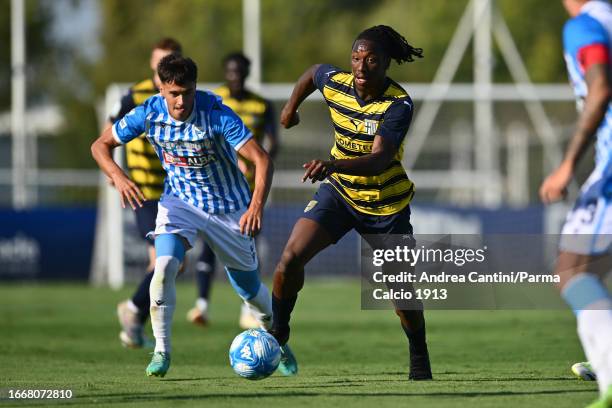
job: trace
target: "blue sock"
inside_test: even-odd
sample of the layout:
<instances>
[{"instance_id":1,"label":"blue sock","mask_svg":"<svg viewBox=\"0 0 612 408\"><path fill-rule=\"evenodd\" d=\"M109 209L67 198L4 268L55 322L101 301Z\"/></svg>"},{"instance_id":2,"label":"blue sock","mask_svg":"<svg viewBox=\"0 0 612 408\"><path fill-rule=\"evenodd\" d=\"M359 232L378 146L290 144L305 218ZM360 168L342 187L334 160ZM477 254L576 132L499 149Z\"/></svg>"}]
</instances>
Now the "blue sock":
<instances>
[{"instance_id":1,"label":"blue sock","mask_svg":"<svg viewBox=\"0 0 612 408\"><path fill-rule=\"evenodd\" d=\"M165 256L171 256L177 258L181 262L183 261L186 250L184 245L183 240L180 236L176 234L169 233L167 234L161 234L156 237L155 242L156 257Z\"/></svg>"},{"instance_id":2,"label":"blue sock","mask_svg":"<svg viewBox=\"0 0 612 408\"><path fill-rule=\"evenodd\" d=\"M576 315L581 311L589 308L589 306L601 301L609 300L610 296L607 289L595 275L588 273L582 273L572 278L565 286L562 291L561 294L563 298L570 306Z\"/></svg>"},{"instance_id":3,"label":"blue sock","mask_svg":"<svg viewBox=\"0 0 612 408\"><path fill-rule=\"evenodd\" d=\"M231 284L240 297L245 300L253 299L257 294L261 285L261 282L259 276L258 269L250 271L242 271L226 267L225 269L229 280Z\"/></svg>"}]
</instances>

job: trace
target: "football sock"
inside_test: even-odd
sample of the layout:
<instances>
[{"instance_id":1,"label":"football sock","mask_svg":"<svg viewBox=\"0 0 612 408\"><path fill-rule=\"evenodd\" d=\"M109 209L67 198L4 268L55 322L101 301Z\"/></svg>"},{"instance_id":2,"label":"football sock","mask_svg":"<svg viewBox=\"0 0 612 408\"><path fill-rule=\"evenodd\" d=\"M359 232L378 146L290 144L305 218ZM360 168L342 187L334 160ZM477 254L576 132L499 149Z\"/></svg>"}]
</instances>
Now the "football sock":
<instances>
[{"instance_id":1,"label":"football sock","mask_svg":"<svg viewBox=\"0 0 612 408\"><path fill-rule=\"evenodd\" d=\"M205 313L208 311L208 303L207 299L202 298L198 298L195 303L196 307L200 312Z\"/></svg>"},{"instance_id":2,"label":"football sock","mask_svg":"<svg viewBox=\"0 0 612 408\"><path fill-rule=\"evenodd\" d=\"M606 288L594 274L582 273L575 276L566 283L562 290L562 296L571 307L576 315L578 332L585 354L597 375L597 381L601 395L612 385L612 300Z\"/></svg>"},{"instance_id":3,"label":"football sock","mask_svg":"<svg viewBox=\"0 0 612 408\"><path fill-rule=\"evenodd\" d=\"M155 241L156 251L157 255L154 274L150 287L150 297L151 301L150 308L151 322L156 343L154 351L170 353L171 349L171 331L172 319L176 302L176 293L175 280L179 270L180 264L186 252L180 237L174 234L162 234L157 237Z\"/></svg>"},{"instance_id":4,"label":"football sock","mask_svg":"<svg viewBox=\"0 0 612 408\"><path fill-rule=\"evenodd\" d=\"M198 297L202 299L208 299L214 275L215 261L215 257L214 253L207 244L205 244L199 259L196 265L196 270L195 275L198 292Z\"/></svg>"},{"instance_id":5,"label":"football sock","mask_svg":"<svg viewBox=\"0 0 612 408\"><path fill-rule=\"evenodd\" d=\"M272 311L270 295L266 286L261 283L259 277L259 272L257 269L252 271L242 271L226 267L227 276L230 282L238 294L249 307L265 329L269 329Z\"/></svg>"},{"instance_id":6,"label":"football sock","mask_svg":"<svg viewBox=\"0 0 612 408\"><path fill-rule=\"evenodd\" d=\"M139 317L141 323L145 323L149 315L150 299L149 289L151 281L153 277L153 272L148 272L145 276L139 285L136 291L131 299L132 304L137 308Z\"/></svg>"},{"instance_id":7,"label":"football sock","mask_svg":"<svg viewBox=\"0 0 612 408\"><path fill-rule=\"evenodd\" d=\"M273 324L272 327L273 331L283 333L287 332L289 329L289 323L291 315L297 300L297 295L291 298L285 299L280 299L273 295L272 296Z\"/></svg>"},{"instance_id":8,"label":"football sock","mask_svg":"<svg viewBox=\"0 0 612 408\"><path fill-rule=\"evenodd\" d=\"M268 289L264 284L260 284L260 287L255 297L244 301L255 317L261 324L263 329L268 330L271 328L272 312L271 298Z\"/></svg>"},{"instance_id":9,"label":"football sock","mask_svg":"<svg viewBox=\"0 0 612 408\"><path fill-rule=\"evenodd\" d=\"M180 266L180 262L177 258L169 256L158 256L156 260L154 276L151 282L150 291L150 296L151 300L150 311L151 320L154 336L156 340L155 352L171 352L171 331L172 319L176 303L176 293L175 280Z\"/></svg>"},{"instance_id":10,"label":"football sock","mask_svg":"<svg viewBox=\"0 0 612 408\"><path fill-rule=\"evenodd\" d=\"M419 330L411 330L407 328L402 325L402 329L403 329L409 341L409 350L411 355L426 354L428 353L426 341L426 330L424 324Z\"/></svg>"}]
</instances>

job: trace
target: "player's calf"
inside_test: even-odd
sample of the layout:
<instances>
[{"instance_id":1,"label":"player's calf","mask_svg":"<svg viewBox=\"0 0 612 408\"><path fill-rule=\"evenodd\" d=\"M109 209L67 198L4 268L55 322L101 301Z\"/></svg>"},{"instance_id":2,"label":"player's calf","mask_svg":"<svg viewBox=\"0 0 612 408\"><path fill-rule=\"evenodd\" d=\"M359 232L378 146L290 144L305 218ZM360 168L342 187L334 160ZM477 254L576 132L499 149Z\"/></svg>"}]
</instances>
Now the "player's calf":
<instances>
[{"instance_id":1,"label":"player's calf","mask_svg":"<svg viewBox=\"0 0 612 408\"><path fill-rule=\"evenodd\" d=\"M258 270L244 271L226 267L226 272L229 280L235 290L249 308L262 327L267 330L270 329L272 317L272 308L270 295L266 286L261 283Z\"/></svg>"}]
</instances>

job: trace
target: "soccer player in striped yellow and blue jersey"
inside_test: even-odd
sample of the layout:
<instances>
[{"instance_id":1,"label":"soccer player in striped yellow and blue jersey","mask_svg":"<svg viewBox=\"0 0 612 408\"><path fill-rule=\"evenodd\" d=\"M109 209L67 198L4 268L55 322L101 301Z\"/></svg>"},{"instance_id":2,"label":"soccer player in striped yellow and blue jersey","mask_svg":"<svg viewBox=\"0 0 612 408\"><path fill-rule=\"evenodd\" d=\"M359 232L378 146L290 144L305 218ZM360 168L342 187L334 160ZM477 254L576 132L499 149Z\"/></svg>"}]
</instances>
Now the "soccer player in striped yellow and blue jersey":
<instances>
[{"instance_id":1,"label":"soccer player in striped yellow and blue jersey","mask_svg":"<svg viewBox=\"0 0 612 408\"><path fill-rule=\"evenodd\" d=\"M314 65L301 76L281 114L281 124L287 129L300 123L297 108L305 98L317 89L321 92L329 108L334 131L334 144L331 150L331 160L313 160L303 165L306 170L302 181L323 182L295 225L274 273L273 304L273 333L281 345L289 339L289 320L299 291L304 284L304 265L323 249L336 242L353 228L366 239L383 240L392 233L412 239L409 204L413 197L415 188L401 164L404 141L414 110L412 100L404 89L385 75L392 59L399 63L413 61L414 57L422 57L422 50L413 47L399 34L389 26L376 26L361 32L353 43L351 57L351 71L347 72L330 65ZM413 310L403 310L397 305L396 310L409 343L410 363L409 379L424 380L432 378L425 333L425 322L422 306Z\"/></svg>"}]
</instances>

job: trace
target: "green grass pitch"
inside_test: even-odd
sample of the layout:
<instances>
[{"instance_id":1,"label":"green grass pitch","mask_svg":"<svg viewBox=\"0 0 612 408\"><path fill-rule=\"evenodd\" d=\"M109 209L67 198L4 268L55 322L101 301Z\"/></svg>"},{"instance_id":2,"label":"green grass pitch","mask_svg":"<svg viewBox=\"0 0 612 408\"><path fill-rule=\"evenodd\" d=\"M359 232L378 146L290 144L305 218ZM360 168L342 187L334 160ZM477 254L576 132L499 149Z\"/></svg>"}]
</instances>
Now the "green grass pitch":
<instances>
[{"instance_id":1,"label":"green grass pitch","mask_svg":"<svg viewBox=\"0 0 612 408\"><path fill-rule=\"evenodd\" d=\"M207 329L192 326L184 320L186 312L193 302L195 293L194 285L180 284L178 290L178 302L173 333L173 363L165 379L147 378L143 372L150 358L148 350L126 350L119 345L115 304L128 296L132 287L121 291L62 284L41 286L4 284L0 287L0 391L5 399L8 389L71 389L75 397L70 400L0 400L0 408L49 405L145 407L190 406L244 406L383 407L582 407L596 398L596 384L574 380L569 371L570 364L583 358L575 331L574 318L569 310L543 311L433 311L427 313L429 344L435 381L411 382L407 380L407 343L393 311L361 311L359 306L360 288L356 280L307 280L294 313L291 344L300 363L299 376L285 379L277 374L265 380L253 382L237 377L229 366L227 352L233 338L238 332L239 301L228 285L220 283L213 288L211 324Z\"/></svg>"}]
</instances>

